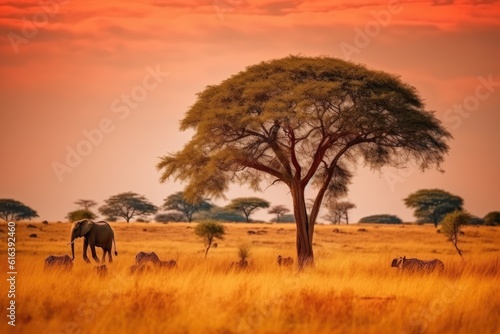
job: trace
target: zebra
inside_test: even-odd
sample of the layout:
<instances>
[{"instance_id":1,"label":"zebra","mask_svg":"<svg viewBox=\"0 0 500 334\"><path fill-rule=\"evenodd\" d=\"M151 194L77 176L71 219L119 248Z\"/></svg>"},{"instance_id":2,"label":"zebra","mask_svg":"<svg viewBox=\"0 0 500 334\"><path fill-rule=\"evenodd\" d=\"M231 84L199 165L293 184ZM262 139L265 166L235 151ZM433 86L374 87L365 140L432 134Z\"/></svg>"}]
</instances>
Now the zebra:
<instances>
[{"instance_id":1,"label":"zebra","mask_svg":"<svg viewBox=\"0 0 500 334\"><path fill-rule=\"evenodd\" d=\"M45 260L45 269L57 267L59 267L67 269L71 269L73 265L73 261L69 255L59 256L49 255Z\"/></svg>"},{"instance_id":2,"label":"zebra","mask_svg":"<svg viewBox=\"0 0 500 334\"><path fill-rule=\"evenodd\" d=\"M281 255L279 255L277 259L278 265L281 266L292 266L294 262L292 257L284 257Z\"/></svg>"},{"instance_id":3,"label":"zebra","mask_svg":"<svg viewBox=\"0 0 500 334\"><path fill-rule=\"evenodd\" d=\"M417 272L417 271L426 272L431 272L435 270L442 271L444 270L444 264L441 260L437 259L425 261L414 258L407 259L406 257L400 257L392 260L391 267L396 267L404 271Z\"/></svg>"},{"instance_id":4,"label":"zebra","mask_svg":"<svg viewBox=\"0 0 500 334\"><path fill-rule=\"evenodd\" d=\"M152 267L159 269L160 268L164 268L168 269L177 267L177 261L173 260L162 261L155 252L140 252L135 255L136 263L130 267L130 273L142 273L147 271L151 271Z\"/></svg>"}]
</instances>

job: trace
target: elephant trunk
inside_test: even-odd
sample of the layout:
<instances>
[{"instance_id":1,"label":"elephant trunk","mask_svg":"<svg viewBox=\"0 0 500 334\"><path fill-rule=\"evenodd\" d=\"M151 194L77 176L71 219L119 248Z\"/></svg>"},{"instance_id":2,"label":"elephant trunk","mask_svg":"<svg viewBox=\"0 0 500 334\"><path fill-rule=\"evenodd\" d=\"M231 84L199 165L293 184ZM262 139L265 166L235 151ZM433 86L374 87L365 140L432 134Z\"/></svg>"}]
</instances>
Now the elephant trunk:
<instances>
[{"instance_id":1,"label":"elephant trunk","mask_svg":"<svg viewBox=\"0 0 500 334\"><path fill-rule=\"evenodd\" d=\"M74 254L74 241L72 241L71 244L72 258L73 261L75 257Z\"/></svg>"}]
</instances>

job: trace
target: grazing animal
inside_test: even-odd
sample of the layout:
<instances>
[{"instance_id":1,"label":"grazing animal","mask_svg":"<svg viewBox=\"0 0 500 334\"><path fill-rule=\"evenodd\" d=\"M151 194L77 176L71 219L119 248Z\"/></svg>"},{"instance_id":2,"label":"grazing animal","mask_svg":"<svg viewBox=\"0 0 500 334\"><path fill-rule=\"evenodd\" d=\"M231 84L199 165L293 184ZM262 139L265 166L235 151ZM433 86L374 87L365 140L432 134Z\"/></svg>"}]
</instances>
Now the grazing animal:
<instances>
[{"instance_id":1,"label":"grazing animal","mask_svg":"<svg viewBox=\"0 0 500 334\"><path fill-rule=\"evenodd\" d=\"M435 270L442 271L444 270L444 264L441 260L437 259L425 261L414 258L407 259L406 257L394 258L391 264L391 267L396 267L404 271L417 272L431 272Z\"/></svg>"},{"instance_id":2,"label":"grazing animal","mask_svg":"<svg viewBox=\"0 0 500 334\"><path fill-rule=\"evenodd\" d=\"M161 261L158 263L158 267L161 268L173 268L177 267L177 264L175 260L168 260L166 261Z\"/></svg>"},{"instance_id":3,"label":"grazing animal","mask_svg":"<svg viewBox=\"0 0 500 334\"><path fill-rule=\"evenodd\" d=\"M115 250L115 256L118 255L113 231L111 227L107 222L103 221L94 222L88 219L84 219L74 222L71 228L71 242L70 242L72 253L72 257L74 260L74 243L76 239L82 237L84 238L83 251L83 258L87 263L91 263L87 255L87 249L90 245L92 256L96 263L104 262L105 260L106 253L108 253L109 264L112 262L112 254L111 254L113 243ZM104 253L101 262L96 253L96 247L102 248Z\"/></svg>"},{"instance_id":4,"label":"grazing animal","mask_svg":"<svg viewBox=\"0 0 500 334\"><path fill-rule=\"evenodd\" d=\"M98 275L101 276L105 276L107 274L108 270L107 266L104 264L98 266L96 266L95 269Z\"/></svg>"},{"instance_id":5,"label":"grazing animal","mask_svg":"<svg viewBox=\"0 0 500 334\"><path fill-rule=\"evenodd\" d=\"M49 255L45 260L45 269L52 268L60 267L66 269L71 269L73 265L73 261L69 255L59 256Z\"/></svg>"},{"instance_id":6,"label":"grazing animal","mask_svg":"<svg viewBox=\"0 0 500 334\"><path fill-rule=\"evenodd\" d=\"M293 258L289 257L284 257L281 255L279 255L277 259L278 265L281 266L292 266L294 262Z\"/></svg>"},{"instance_id":7,"label":"grazing animal","mask_svg":"<svg viewBox=\"0 0 500 334\"><path fill-rule=\"evenodd\" d=\"M150 262L156 265L161 262L160 258L158 256L155 252L142 252L142 251L135 255L136 263L138 265L144 265Z\"/></svg>"},{"instance_id":8,"label":"grazing animal","mask_svg":"<svg viewBox=\"0 0 500 334\"><path fill-rule=\"evenodd\" d=\"M130 267L130 273L142 273L147 271L151 271L152 268L158 269L162 268L167 269L178 267L176 261L172 259L173 260L162 261L155 252L140 252L135 255L136 263Z\"/></svg>"}]
</instances>

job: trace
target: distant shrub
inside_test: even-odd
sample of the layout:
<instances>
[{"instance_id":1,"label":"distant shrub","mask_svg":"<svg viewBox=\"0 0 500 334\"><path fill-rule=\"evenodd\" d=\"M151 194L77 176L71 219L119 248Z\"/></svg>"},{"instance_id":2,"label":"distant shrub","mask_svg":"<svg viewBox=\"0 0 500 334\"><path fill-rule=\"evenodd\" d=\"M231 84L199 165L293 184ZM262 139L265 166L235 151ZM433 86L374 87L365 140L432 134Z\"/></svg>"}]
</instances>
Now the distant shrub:
<instances>
[{"instance_id":1,"label":"distant shrub","mask_svg":"<svg viewBox=\"0 0 500 334\"><path fill-rule=\"evenodd\" d=\"M295 223L295 216L292 214L281 215L279 223ZM277 220L278 219L275 218L271 219L271 222L277 222Z\"/></svg>"},{"instance_id":2,"label":"distant shrub","mask_svg":"<svg viewBox=\"0 0 500 334\"><path fill-rule=\"evenodd\" d=\"M361 218L359 221L361 223L370 223L389 224L402 224L402 220L398 217L394 215L385 214L382 214L378 215L373 215Z\"/></svg>"},{"instance_id":3,"label":"distant shrub","mask_svg":"<svg viewBox=\"0 0 500 334\"><path fill-rule=\"evenodd\" d=\"M179 212L169 212L165 213L161 213L156 215L154 219L157 222L167 223L168 222L179 222L186 221L186 219L184 214Z\"/></svg>"},{"instance_id":4,"label":"distant shrub","mask_svg":"<svg viewBox=\"0 0 500 334\"><path fill-rule=\"evenodd\" d=\"M495 226L500 225L500 212L498 211L494 211L489 213L484 217L484 219L485 225L490 226Z\"/></svg>"},{"instance_id":5,"label":"distant shrub","mask_svg":"<svg viewBox=\"0 0 500 334\"><path fill-rule=\"evenodd\" d=\"M478 217L470 217L472 218L468 221L467 225L483 225L485 224L485 220Z\"/></svg>"},{"instance_id":6,"label":"distant shrub","mask_svg":"<svg viewBox=\"0 0 500 334\"><path fill-rule=\"evenodd\" d=\"M142 218L138 218L137 220L136 218L136 222L144 223L148 223L148 221L147 220Z\"/></svg>"}]
</instances>

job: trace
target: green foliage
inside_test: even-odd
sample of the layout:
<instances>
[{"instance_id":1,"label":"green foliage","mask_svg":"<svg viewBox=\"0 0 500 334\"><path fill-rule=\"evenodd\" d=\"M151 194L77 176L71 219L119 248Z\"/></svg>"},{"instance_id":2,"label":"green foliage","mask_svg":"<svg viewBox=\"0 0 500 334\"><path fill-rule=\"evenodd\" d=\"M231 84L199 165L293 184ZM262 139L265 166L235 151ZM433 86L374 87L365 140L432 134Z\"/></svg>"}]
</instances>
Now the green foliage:
<instances>
[{"instance_id":1,"label":"green foliage","mask_svg":"<svg viewBox=\"0 0 500 334\"><path fill-rule=\"evenodd\" d=\"M202 212L196 215L194 219L201 220L211 220L227 222L246 222L246 218L238 212L217 206L213 206L211 210L209 211Z\"/></svg>"},{"instance_id":2,"label":"green foliage","mask_svg":"<svg viewBox=\"0 0 500 334\"><path fill-rule=\"evenodd\" d=\"M125 192L112 196L105 201L106 204L100 207L99 211L102 215L112 217L123 217L128 223L134 216L143 216L156 213L158 208L148 201L144 196L131 192Z\"/></svg>"},{"instance_id":3,"label":"green foliage","mask_svg":"<svg viewBox=\"0 0 500 334\"><path fill-rule=\"evenodd\" d=\"M28 219L26 220L31 220L33 218L39 217L36 211L24 204L16 200L10 199L0 199L0 218L6 221L23 220Z\"/></svg>"},{"instance_id":4,"label":"green foliage","mask_svg":"<svg viewBox=\"0 0 500 334\"><path fill-rule=\"evenodd\" d=\"M440 189L423 189L411 194L403 200L406 206L414 209L414 215L418 220L420 222L432 222L437 228L437 226L447 214L457 210L462 210L463 200L462 198Z\"/></svg>"},{"instance_id":5,"label":"green foliage","mask_svg":"<svg viewBox=\"0 0 500 334\"><path fill-rule=\"evenodd\" d=\"M404 166L413 160L423 170L442 163L449 148L446 142L451 136L432 112L426 110L415 88L403 83L397 76L374 70L338 58L291 56L256 64L216 85L209 86L199 94L195 103L187 112L181 123L181 130L194 129L194 135L181 151L164 156L157 165L163 182L171 178L188 183L184 195L188 200L200 196L223 197L231 182L238 182L259 191L263 182L272 183L282 182L289 187L295 208L298 238L299 266L313 261L312 247L315 223L324 197L344 195L352 178L356 162L360 161L369 167L377 169L385 165ZM311 212L307 212L304 193L307 185L311 185L318 190Z\"/></svg>"},{"instance_id":6,"label":"green foliage","mask_svg":"<svg viewBox=\"0 0 500 334\"><path fill-rule=\"evenodd\" d=\"M226 206L226 209L233 211L239 212L243 212L247 222L250 222L250 216L252 212L260 208L269 208L270 204L269 202L263 199L255 197L244 197L242 198L237 198L232 200L230 204Z\"/></svg>"},{"instance_id":7,"label":"green foliage","mask_svg":"<svg viewBox=\"0 0 500 334\"><path fill-rule=\"evenodd\" d=\"M469 223L470 219L471 219L471 215L463 211L456 210L451 213L447 214L444 218L441 223L441 232L452 242L458 253L462 258L462 251L458 247L458 238L461 232L461 228Z\"/></svg>"},{"instance_id":8,"label":"green foliage","mask_svg":"<svg viewBox=\"0 0 500 334\"><path fill-rule=\"evenodd\" d=\"M212 221L206 221L198 223L194 230L195 234L200 237L203 238L206 249L205 254L205 258L206 258L209 250L212 245L214 238L218 239L223 240L224 236L226 232L225 230L225 226L219 223Z\"/></svg>"},{"instance_id":9,"label":"green foliage","mask_svg":"<svg viewBox=\"0 0 500 334\"><path fill-rule=\"evenodd\" d=\"M381 214L377 215L373 215L361 218L359 221L361 223L368 223L387 224L402 224L402 220L398 217L394 215L384 214Z\"/></svg>"},{"instance_id":10,"label":"green foliage","mask_svg":"<svg viewBox=\"0 0 500 334\"><path fill-rule=\"evenodd\" d=\"M188 201L184 196L184 192L178 192L171 195L166 198L163 205L163 209L181 212L186 218L188 222L191 222L194 214L201 211L207 211L211 209L213 205L206 200L200 197L196 198L194 202Z\"/></svg>"},{"instance_id":11,"label":"green foliage","mask_svg":"<svg viewBox=\"0 0 500 334\"><path fill-rule=\"evenodd\" d=\"M281 218L284 215L290 211L288 208L283 205L276 205L272 207L271 207L269 211L267 212L270 214L274 214L276 215L276 219L271 220L279 223Z\"/></svg>"},{"instance_id":12,"label":"green foliage","mask_svg":"<svg viewBox=\"0 0 500 334\"><path fill-rule=\"evenodd\" d=\"M66 217L69 221L76 221L84 219L88 219L92 220L98 217L91 211L86 209L79 209L68 213Z\"/></svg>"},{"instance_id":13,"label":"green foliage","mask_svg":"<svg viewBox=\"0 0 500 334\"><path fill-rule=\"evenodd\" d=\"M492 226L496 226L500 225L500 212L498 211L492 211L494 212L489 212L484 218L485 225Z\"/></svg>"}]
</instances>

